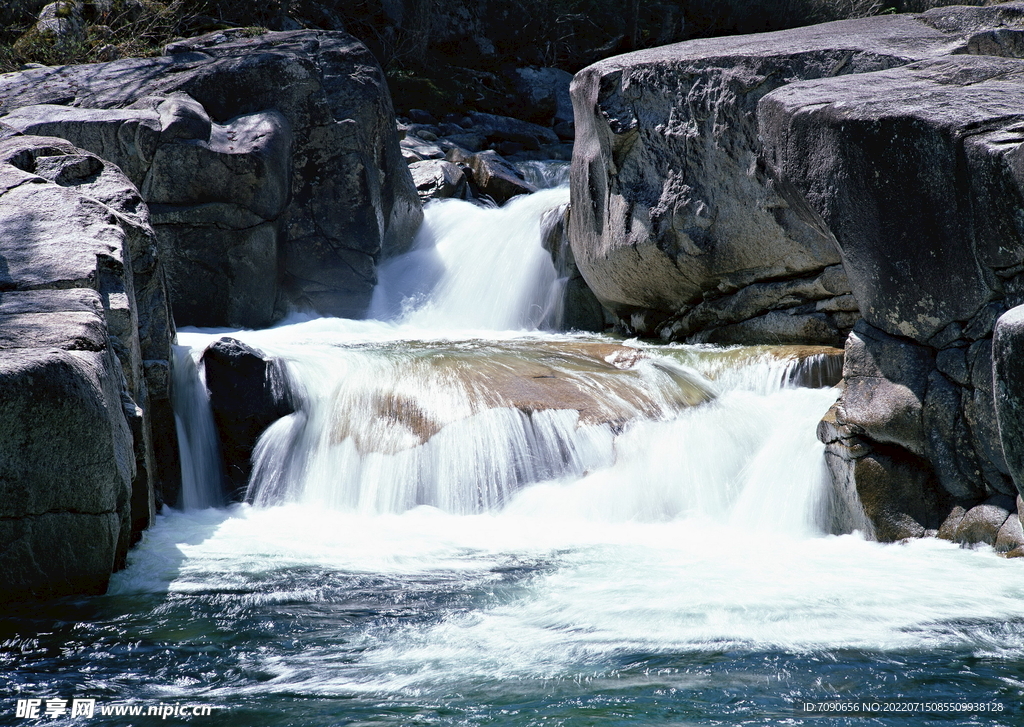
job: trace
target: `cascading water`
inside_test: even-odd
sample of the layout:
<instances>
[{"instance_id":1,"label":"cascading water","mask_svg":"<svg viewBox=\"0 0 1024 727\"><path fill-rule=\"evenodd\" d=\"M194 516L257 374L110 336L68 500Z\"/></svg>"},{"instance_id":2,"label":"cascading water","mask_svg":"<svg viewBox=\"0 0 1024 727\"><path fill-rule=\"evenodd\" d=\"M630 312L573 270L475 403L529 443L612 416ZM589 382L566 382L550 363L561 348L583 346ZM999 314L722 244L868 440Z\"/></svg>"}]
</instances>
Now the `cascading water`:
<instances>
[{"instance_id":1,"label":"cascading water","mask_svg":"<svg viewBox=\"0 0 1024 727\"><path fill-rule=\"evenodd\" d=\"M539 241L543 211L566 202L566 190L555 188L489 211L456 201L430 205L414 250L384 265L370 321L318 319L232 335L286 362L299 407L266 430L257 447L248 505L167 512L147 534L103 600L68 605L33 649L63 654L47 685L60 692L69 668L86 677L81 689L120 698L215 704L227 715L219 723L245 725L457 725L810 724L793 699L987 701L1003 708L971 724L1020 724L1024 684L1024 587L1014 562L933 539L887 547L848 532L864 523L837 508L825 476L815 425L836 398L835 383L839 357L817 349L666 346L533 330L549 318L554 267ZM201 389L179 385L179 414L190 463L210 456ZM207 506L199 480L221 476L207 464L190 468L196 486L185 505ZM178 340L198 351L220 334L182 332ZM814 717L814 725L850 724L845 717ZM197 383L188 356L176 375Z\"/></svg>"},{"instance_id":2,"label":"cascading water","mask_svg":"<svg viewBox=\"0 0 1024 727\"><path fill-rule=\"evenodd\" d=\"M174 397L175 422L180 450L182 480L180 506L190 510L223 505L220 494L221 462L217 436L203 377L198 367L195 355L202 353L185 346L176 346L173 389Z\"/></svg>"}]
</instances>

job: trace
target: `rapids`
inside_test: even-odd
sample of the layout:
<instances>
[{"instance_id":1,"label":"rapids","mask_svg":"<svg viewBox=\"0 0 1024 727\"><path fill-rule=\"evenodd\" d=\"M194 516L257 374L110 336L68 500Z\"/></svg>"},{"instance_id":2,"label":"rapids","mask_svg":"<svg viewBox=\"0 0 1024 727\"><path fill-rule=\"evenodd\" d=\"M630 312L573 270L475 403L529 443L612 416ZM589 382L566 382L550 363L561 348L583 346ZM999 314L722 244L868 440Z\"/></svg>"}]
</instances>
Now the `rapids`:
<instances>
[{"instance_id":1,"label":"rapids","mask_svg":"<svg viewBox=\"0 0 1024 727\"><path fill-rule=\"evenodd\" d=\"M296 315L284 324L264 331L182 331L174 385L183 464L183 509L165 509L104 597L59 602L43 612L26 611L5 622L0 659L6 693L93 697L110 702L184 702L215 705L215 716L189 722L232 725L408 725L1021 724L1024 683L1024 583L1018 565L986 549L966 550L935 539L888 546L870 542L862 520L835 507L814 427L835 400L836 356L798 349L653 345L586 334L544 332L558 304L556 270L540 244L542 214L568 201L566 189L555 187L491 210L456 201L431 204L413 250L383 265L370 319L361 322ZM212 420L197 360L204 346L226 333L285 361L300 407L263 433L245 504L218 505L220 469ZM797 703L824 699L999 704L998 712L809 717Z\"/></svg>"}]
</instances>

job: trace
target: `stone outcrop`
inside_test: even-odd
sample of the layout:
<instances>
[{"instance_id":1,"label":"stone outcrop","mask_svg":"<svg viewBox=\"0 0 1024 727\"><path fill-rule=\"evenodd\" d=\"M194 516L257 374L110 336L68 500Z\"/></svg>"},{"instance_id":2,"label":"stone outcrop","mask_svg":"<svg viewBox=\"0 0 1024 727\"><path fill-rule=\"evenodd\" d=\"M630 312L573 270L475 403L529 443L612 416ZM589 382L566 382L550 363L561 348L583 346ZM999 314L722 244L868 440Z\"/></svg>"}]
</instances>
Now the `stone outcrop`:
<instances>
[{"instance_id":1,"label":"stone outcrop","mask_svg":"<svg viewBox=\"0 0 1024 727\"><path fill-rule=\"evenodd\" d=\"M431 199L466 198L469 194L469 184L465 173L459 166L442 159L428 159L421 161L414 162L409 165L413 180L421 199L425 202Z\"/></svg>"},{"instance_id":2,"label":"stone outcrop","mask_svg":"<svg viewBox=\"0 0 1024 727\"><path fill-rule=\"evenodd\" d=\"M993 370L993 391L1000 441L1008 471L1018 491L1024 491L1024 306L1018 306L1004 313L998 320L994 330L992 354Z\"/></svg>"},{"instance_id":3,"label":"stone outcrop","mask_svg":"<svg viewBox=\"0 0 1024 727\"><path fill-rule=\"evenodd\" d=\"M240 501L245 492L252 466L251 457L258 438L268 426L281 417L296 411L296 400L283 362L237 340L225 337L207 347L201 359L209 398L226 471L228 490L225 494L228 501Z\"/></svg>"},{"instance_id":4,"label":"stone outcrop","mask_svg":"<svg viewBox=\"0 0 1024 727\"><path fill-rule=\"evenodd\" d=\"M103 591L112 570L122 565L130 542L151 521L156 490L173 490L178 466L168 384L173 327L153 233L144 204L132 183L114 166L60 139L14 135L0 142L0 427L0 600Z\"/></svg>"},{"instance_id":5,"label":"stone outcrop","mask_svg":"<svg viewBox=\"0 0 1024 727\"><path fill-rule=\"evenodd\" d=\"M119 165L141 191L151 210L179 324L265 326L293 306L335 315L358 316L364 312L376 280L376 261L406 249L421 219L420 202L400 152L383 73L365 47L343 32L296 31L247 37L244 32L214 34L168 46L166 56L81 66L33 69L0 77L0 117L5 125L27 133L60 136Z\"/></svg>"},{"instance_id":6,"label":"stone outcrop","mask_svg":"<svg viewBox=\"0 0 1024 727\"><path fill-rule=\"evenodd\" d=\"M979 53L1018 55L1018 37L1024 25L1024 6L1016 2L985 8L944 8L919 15L880 16L757 35L692 41L606 59L579 72L573 82L576 134L572 174L573 211L570 217L570 236L579 269L599 299L617 315L625 331L675 340L703 340L730 343L768 340L840 343L858 317L858 303L875 304L838 272L841 259L830 233L774 181L761 160L757 110L759 100L775 90L801 80L843 78L955 54ZM997 190L989 190L988 204L999 206ZM896 194L891 203L911 204Z\"/></svg>"},{"instance_id":7,"label":"stone outcrop","mask_svg":"<svg viewBox=\"0 0 1024 727\"><path fill-rule=\"evenodd\" d=\"M561 310L557 312L551 327L557 330L574 330L600 332L611 326L609 315L588 287L576 264L566 230L569 213L569 204L545 212L541 220L542 245L550 254L558 277L565 281L561 299Z\"/></svg>"},{"instance_id":8,"label":"stone outcrop","mask_svg":"<svg viewBox=\"0 0 1024 727\"><path fill-rule=\"evenodd\" d=\"M1014 355L1017 313L1001 314L1024 300L1024 238L1018 223L1024 204L1024 187L1019 160L1024 149L1024 61L964 54L869 74L794 83L763 98L759 110L766 163L794 208L803 209L807 219L833 238L864 317L847 343L846 388L833 411L834 427L822 429L835 479L855 479L859 491L875 478L907 483L902 471L912 468L923 483L932 479L940 486L940 496L923 490L901 512L930 503L928 516L912 517L915 526L887 531L900 538L932 528L937 509L956 507L967 513L991 499L1019 494L1013 477L1020 458ZM944 514L950 540L994 543L998 525L953 529ZM861 478L860 458L884 451L887 460L876 473Z\"/></svg>"}]
</instances>

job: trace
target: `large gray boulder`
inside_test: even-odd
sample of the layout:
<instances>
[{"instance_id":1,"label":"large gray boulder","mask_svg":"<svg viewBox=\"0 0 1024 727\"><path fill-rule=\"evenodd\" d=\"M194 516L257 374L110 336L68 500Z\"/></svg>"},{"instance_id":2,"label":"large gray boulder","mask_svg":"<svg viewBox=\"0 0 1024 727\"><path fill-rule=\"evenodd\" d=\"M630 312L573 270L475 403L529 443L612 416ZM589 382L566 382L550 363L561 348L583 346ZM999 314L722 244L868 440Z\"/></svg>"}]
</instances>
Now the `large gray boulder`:
<instances>
[{"instance_id":1,"label":"large gray boulder","mask_svg":"<svg viewBox=\"0 0 1024 727\"><path fill-rule=\"evenodd\" d=\"M174 334L163 280L145 207L134 186L116 167L60 139L14 135L0 142L0 329L0 591L4 600L103 591L111 571L123 564L129 543L153 518L156 491L175 489L178 465L168 386L170 347Z\"/></svg>"},{"instance_id":2,"label":"large gray boulder","mask_svg":"<svg viewBox=\"0 0 1024 727\"><path fill-rule=\"evenodd\" d=\"M1021 454L1014 354L1018 327L1014 313L999 316L1024 299L1024 235L1018 223L1024 211L1024 173L1020 162L1024 149L1024 61L994 57L961 55L868 74L793 83L763 98L758 111L766 165L794 208L803 209L808 220L834 239L865 321L857 330L901 348L918 352L913 366L898 366L894 356L870 389L849 380L834 412L837 424L855 426L865 447L895 447L892 462L923 461L944 491L966 512L988 498L1018 494ZM969 528L950 539L963 540L985 531L975 539L994 543L992 530ZM852 414L859 411L874 414L867 423Z\"/></svg>"},{"instance_id":3,"label":"large gray boulder","mask_svg":"<svg viewBox=\"0 0 1024 727\"><path fill-rule=\"evenodd\" d=\"M952 323L991 330L993 312L983 307L1003 293L1003 281L1024 258L1024 239L1015 219L1023 200L1024 171L1017 162L1024 144L1024 62L985 56L959 56L866 75L792 84L766 97L759 108L767 162L781 182L795 189L835 236L855 296L868 323L889 333L928 343Z\"/></svg>"},{"instance_id":4,"label":"large gray boulder","mask_svg":"<svg viewBox=\"0 0 1024 727\"><path fill-rule=\"evenodd\" d=\"M390 100L382 71L367 50L352 37L340 32L296 31L247 37L245 33L218 33L170 45L165 56L92 65L34 69L0 77L0 117L3 123L25 133L61 136L121 166L152 207L152 219L168 271L176 319L180 324L266 326L292 306L342 316L361 316L370 300L378 259L405 251L422 217L419 199L399 150Z\"/></svg>"},{"instance_id":5,"label":"large gray boulder","mask_svg":"<svg viewBox=\"0 0 1024 727\"><path fill-rule=\"evenodd\" d=\"M579 268L598 298L618 315L627 331L693 341L711 323L691 320L695 307L736 308L730 299L752 285L813 280L841 260L833 241L808 212L783 195L761 163L757 116L758 101L777 88L805 79L847 77L956 53L1017 53L1012 40L1024 25L1024 4L1009 3L989 8L945 8L920 15L881 16L749 36L697 40L606 59L577 73L573 83L576 129L572 174L573 211L570 220L570 236ZM806 296L790 302L787 285L768 292L753 318L767 316L757 325L729 331L721 338L730 342L764 342L777 330L830 342L840 341L856 319L845 284L837 286L836 300Z\"/></svg>"}]
</instances>

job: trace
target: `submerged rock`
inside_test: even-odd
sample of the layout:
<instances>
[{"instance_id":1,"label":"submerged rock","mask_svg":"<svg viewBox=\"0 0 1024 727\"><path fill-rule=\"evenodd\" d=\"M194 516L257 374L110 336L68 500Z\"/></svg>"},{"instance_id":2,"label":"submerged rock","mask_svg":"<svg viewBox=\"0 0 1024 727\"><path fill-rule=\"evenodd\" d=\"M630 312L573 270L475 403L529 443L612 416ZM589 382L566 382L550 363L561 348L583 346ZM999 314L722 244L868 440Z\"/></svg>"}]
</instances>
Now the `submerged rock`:
<instances>
[{"instance_id":1,"label":"submerged rock","mask_svg":"<svg viewBox=\"0 0 1024 727\"><path fill-rule=\"evenodd\" d=\"M400 354L401 366L388 376L386 367L372 378L353 377L354 382L335 393L336 418L332 438L336 443L351 439L360 452L394 453L425 443L447 426L491 409L514 409L528 416L553 409L577 412L579 426L608 425L618 429L640 419L658 419L714 399L714 391L701 376L690 370L650 356L642 350L617 344L582 341L550 343L531 341L528 349L511 345L470 343L463 348L433 349L428 343L415 345L408 353ZM413 380L421 395L402 394Z\"/></svg>"}]
</instances>

